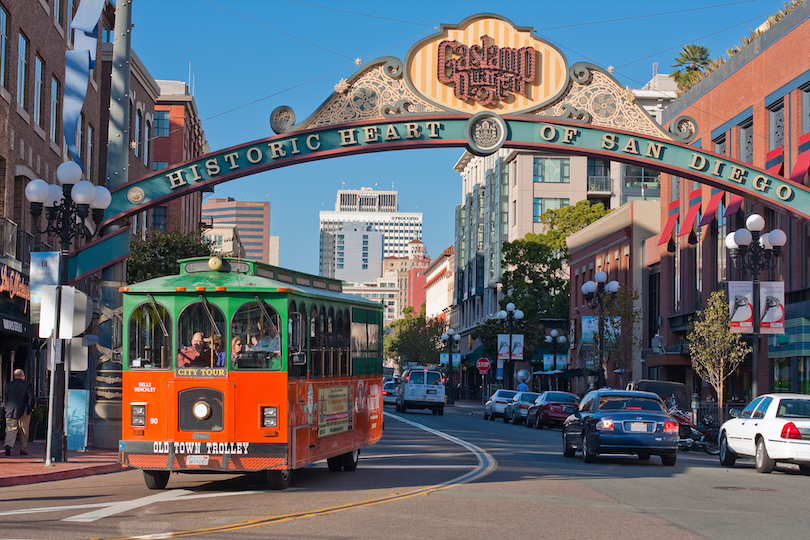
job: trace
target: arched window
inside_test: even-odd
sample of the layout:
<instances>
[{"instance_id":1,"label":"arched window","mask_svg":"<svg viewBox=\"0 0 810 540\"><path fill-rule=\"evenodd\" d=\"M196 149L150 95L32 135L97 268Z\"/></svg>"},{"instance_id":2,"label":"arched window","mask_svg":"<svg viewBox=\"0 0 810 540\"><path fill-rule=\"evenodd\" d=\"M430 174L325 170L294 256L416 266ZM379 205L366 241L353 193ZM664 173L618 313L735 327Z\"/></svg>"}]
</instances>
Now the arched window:
<instances>
[{"instance_id":1,"label":"arched window","mask_svg":"<svg viewBox=\"0 0 810 540\"><path fill-rule=\"evenodd\" d=\"M335 322L335 316L334 307L330 306L328 309L327 320L327 346L328 350L326 364L326 368L327 376L335 376L339 374L337 351L336 347L337 329Z\"/></svg>"},{"instance_id":2,"label":"arched window","mask_svg":"<svg viewBox=\"0 0 810 540\"><path fill-rule=\"evenodd\" d=\"M313 304L311 308L310 317L310 347L312 363L310 370L312 377L321 377L322 375L320 335L320 329L318 321L318 310L317 305Z\"/></svg>"},{"instance_id":3,"label":"arched window","mask_svg":"<svg viewBox=\"0 0 810 540\"><path fill-rule=\"evenodd\" d=\"M231 354L230 364L237 369L260 369L279 370L283 369L282 352L283 334L279 314L272 306L262 301L252 301L244 304L236 310L231 321L231 341L238 337L244 342L243 351L237 356Z\"/></svg>"},{"instance_id":4,"label":"arched window","mask_svg":"<svg viewBox=\"0 0 810 540\"><path fill-rule=\"evenodd\" d=\"M224 366L224 344L226 324L224 314L217 306L206 301L199 301L190 304L184 308L178 319L178 342L177 367L209 367Z\"/></svg>"},{"instance_id":5,"label":"arched window","mask_svg":"<svg viewBox=\"0 0 810 540\"><path fill-rule=\"evenodd\" d=\"M163 306L153 301L142 304L133 310L129 322L129 345L127 359L129 368L133 370L144 369L172 369L172 356L171 333L172 325L168 310Z\"/></svg>"}]
</instances>

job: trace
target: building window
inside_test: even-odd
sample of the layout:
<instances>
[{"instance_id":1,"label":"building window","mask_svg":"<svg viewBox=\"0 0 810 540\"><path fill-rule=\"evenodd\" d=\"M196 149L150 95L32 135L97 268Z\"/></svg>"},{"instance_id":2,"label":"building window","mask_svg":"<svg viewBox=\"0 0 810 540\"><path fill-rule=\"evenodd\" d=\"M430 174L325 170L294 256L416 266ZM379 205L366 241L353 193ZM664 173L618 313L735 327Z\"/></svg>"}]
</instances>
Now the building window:
<instances>
[{"instance_id":1,"label":"building window","mask_svg":"<svg viewBox=\"0 0 810 540\"><path fill-rule=\"evenodd\" d=\"M0 83L4 88L8 88L7 58L8 38L8 14L4 7L0 4Z\"/></svg>"},{"instance_id":2,"label":"building window","mask_svg":"<svg viewBox=\"0 0 810 540\"><path fill-rule=\"evenodd\" d=\"M60 129L59 105L60 97L60 82L54 77L52 77L50 104L50 138L53 142L57 142Z\"/></svg>"},{"instance_id":3,"label":"building window","mask_svg":"<svg viewBox=\"0 0 810 540\"><path fill-rule=\"evenodd\" d=\"M44 61L37 55L35 59L35 76L33 102L33 113L35 125L42 127L43 118L42 109L43 105L42 100L44 85Z\"/></svg>"},{"instance_id":4,"label":"building window","mask_svg":"<svg viewBox=\"0 0 810 540\"><path fill-rule=\"evenodd\" d=\"M648 346L652 346L652 339L659 331L659 326L658 322L660 314L660 269L660 265L656 264L650 270L650 274L648 280L647 315L648 327Z\"/></svg>"},{"instance_id":5,"label":"building window","mask_svg":"<svg viewBox=\"0 0 810 540\"><path fill-rule=\"evenodd\" d=\"M806 85L802 90L802 104L801 125L802 133L810 132L810 85Z\"/></svg>"},{"instance_id":6,"label":"building window","mask_svg":"<svg viewBox=\"0 0 810 540\"><path fill-rule=\"evenodd\" d=\"M533 222L538 223L540 222L540 216L548 210L554 210L569 206L569 199L565 198L534 198L533 209Z\"/></svg>"},{"instance_id":7,"label":"building window","mask_svg":"<svg viewBox=\"0 0 810 540\"><path fill-rule=\"evenodd\" d=\"M726 138L725 134L724 134L713 141L715 154L716 153L723 155L726 155L727 146L726 143Z\"/></svg>"},{"instance_id":8,"label":"building window","mask_svg":"<svg viewBox=\"0 0 810 540\"><path fill-rule=\"evenodd\" d=\"M93 172L93 143L93 136L94 134L92 126L88 123L87 127L86 162L86 171L88 181L92 181L94 177Z\"/></svg>"},{"instance_id":9,"label":"building window","mask_svg":"<svg viewBox=\"0 0 810 540\"><path fill-rule=\"evenodd\" d=\"M18 43L17 87L17 102L24 110L29 99L28 92L28 56L29 42L24 35L20 32Z\"/></svg>"},{"instance_id":10,"label":"building window","mask_svg":"<svg viewBox=\"0 0 810 540\"><path fill-rule=\"evenodd\" d=\"M674 238L675 236L675 251L672 256L671 275L672 277L671 282L672 314L679 314L681 309L681 291L680 287L681 279L681 268L680 237L678 237L679 228L676 224Z\"/></svg>"},{"instance_id":11,"label":"building window","mask_svg":"<svg viewBox=\"0 0 810 540\"><path fill-rule=\"evenodd\" d=\"M147 120L145 124L144 143L144 148L143 163L148 167L151 156L152 149L151 134L151 123Z\"/></svg>"},{"instance_id":12,"label":"building window","mask_svg":"<svg viewBox=\"0 0 810 540\"><path fill-rule=\"evenodd\" d=\"M154 131L155 131L154 136L157 137L169 137L169 132L170 122L169 111L155 111L154 118L155 118Z\"/></svg>"},{"instance_id":13,"label":"building window","mask_svg":"<svg viewBox=\"0 0 810 540\"><path fill-rule=\"evenodd\" d=\"M139 109L136 113L136 120L134 138L135 145L134 146L134 154L137 158L140 156L142 140L143 122L143 114Z\"/></svg>"},{"instance_id":14,"label":"building window","mask_svg":"<svg viewBox=\"0 0 810 540\"><path fill-rule=\"evenodd\" d=\"M783 101L779 99L779 102L770 109L768 114L769 118L769 152L784 145L784 112Z\"/></svg>"},{"instance_id":15,"label":"building window","mask_svg":"<svg viewBox=\"0 0 810 540\"><path fill-rule=\"evenodd\" d=\"M725 216L725 205L721 202L717 208L716 217L716 257L717 261L716 274L716 283L724 283L727 279L727 268L726 264L727 260L727 249L725 245L725 238L728 233L727 228L727 220Z\"/></svg>"},{"instance_id":16,"label":"building window","mask_svg":"<svg viewBox=\"0 0 810 540\"><path fill-rule=\"evenodd\" d=\"M62 10L62 0L54 0L53 12L54 20L58 23L62 23L63 19Z\"/></svg>"},{"instance_id":17,"label":"building window","mask_svg":"<svg viewBox=\"0 0 810 540\"><path fill-rule=\"evenodd\" d=\"M545 158L535 157L533 167L534 182L553 183L569 183L569 159L563 158Z\"/></svg>"},{"instance_id":18,"label":"building window","mask_svg":"<svg viewBox=\"0 0 810 540\"><path fill-rule=\"evenodd\" d=\"M77 153L80 159L83 159L82 153L84 149L83 146L83 135L84 115L80 113L80 117L76 129L75 138Z\"/></svg>"},{"instance_id":19,"label":"building window","mask_svg":"<svg viewBox=\"0 0 810 540\"><path fill-rule=\"evenodd\" d=\"M744 163L753 163L753 119L750 119L739 126L740 137L740 160Z\"/></svg>"},{"instance_id":20,"label":"building window","mask_svg":"<svg viewBox=\"0 0 810 540\"><path fill-rule=\"evenodd\" d=\"M74 42L74 33L75 31L71 28L71 24L74 16L75 10L74 0L67 0L66 9L66 29L68 33L68 38L70 43L73 44Z\"/></svg>"}]
</instances>

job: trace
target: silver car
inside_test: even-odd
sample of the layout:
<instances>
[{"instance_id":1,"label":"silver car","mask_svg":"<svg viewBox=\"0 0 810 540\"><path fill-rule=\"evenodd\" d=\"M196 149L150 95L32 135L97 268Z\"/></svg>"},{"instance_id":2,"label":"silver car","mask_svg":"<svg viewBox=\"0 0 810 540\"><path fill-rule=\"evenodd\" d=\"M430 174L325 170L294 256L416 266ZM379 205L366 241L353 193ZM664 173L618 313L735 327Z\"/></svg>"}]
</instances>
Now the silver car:
<instances>
[{"instance_id":1,"label":"silver car","mask_svg":"<svg viewBox=\"0 0 810 540\"><path fill-rule=\"evenodd\" d=\"M522 391L517 393L506 405L504 408L503 420L505 424L511 421L515 424L523 423L527 417L528 410L539 396L539 393Z\"/></svg>"},{"instance_id":2,"label":"silver car","mask_svg":"<svg viewBox=\"0 0 810 540\"><path fill-rule=\"evenodd\" d=\"M512 390L505 390L501 389L492 394L485 404L483 414L484 420L493 420L499 416L503 417L504 409L507 403L518 393Z\"/></svg>"}]
</instances>

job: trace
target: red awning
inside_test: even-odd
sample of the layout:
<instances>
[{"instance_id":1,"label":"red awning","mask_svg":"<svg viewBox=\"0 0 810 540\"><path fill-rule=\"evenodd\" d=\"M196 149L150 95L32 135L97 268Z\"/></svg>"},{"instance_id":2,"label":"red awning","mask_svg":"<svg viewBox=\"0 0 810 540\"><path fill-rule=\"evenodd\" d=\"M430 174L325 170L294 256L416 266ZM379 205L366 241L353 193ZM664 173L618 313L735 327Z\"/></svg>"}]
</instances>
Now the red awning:
<instances>
[{"instance_id":1,"label":"red awning","mask_svg":"<svg viewBox=\"0 0 810 540\"><path fill-rule=\"evenodd\" d=\"M702 188L698 188L690 194L690 201L689 208L679 232L678 236L683 236L689 234L692 230L696 218L701 208L702 196Z\"/></svg>"},{"instance_id":2,"label":"red awning","mask_svg":"<svg viewBox=\"0 0 810 540\"><path fill-rule=\"evenodd\" d=\"M793 167L790 176L790 180L799 184L803 184L804 179L810 167L810 151L807 151L799 155L796 163Z\"/></svg>"},{"instance_id":3,"label":"red awning","mask_svg":"<svg viewBox=\"0 0 810 540\"><path fill-rule=\"evenodd\" d=\"M727 208L725 212L724 217L728 217L736 212L741 208L744 198L740 195L736 194L732 194Z\"/></svg>"},{"instance_id":4,"label":"red awning","mask_svg":"<svg viewBox=\"0 0 810 540\"><path fill-rule=\"evenodd\" d=\"M669 214L668 219L658 243L659 246L667 243L670 239L674 228L677 222L679 215L679 201L677 200L669 204Z\"/></svg>"},{"instance_id":5,"label":"red awning","mask_svg":"<svg viewBox=\"0 0 810 540\"><path fill-rule=\"evenodd\" d=\"M720 203L723 199L725 192L719 189L716 193L713 193L706 207L702 218L699 224L700 228L710 223L715 216Z\"/></svg>"},{"instance_id":6,"label":"red awning","mask_svg":"<svg viewBox=\"0 0 810 540\"><path fill-rule=\"evenodd\" d=\"M783 145L766 154L766 170L773 175L782 175L784 170Z\"/></svg>"}]
</instances>

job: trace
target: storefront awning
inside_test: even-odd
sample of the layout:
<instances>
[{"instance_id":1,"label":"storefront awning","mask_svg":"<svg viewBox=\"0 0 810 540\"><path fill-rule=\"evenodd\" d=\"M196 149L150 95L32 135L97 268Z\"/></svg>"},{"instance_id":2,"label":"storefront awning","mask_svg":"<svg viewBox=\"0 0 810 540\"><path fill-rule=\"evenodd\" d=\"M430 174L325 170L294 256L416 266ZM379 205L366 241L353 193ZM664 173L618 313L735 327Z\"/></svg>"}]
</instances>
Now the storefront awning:
<instances>
[{"instance_id":1,"label":"storefront awning","mask_svg":"<svg viewBox=\"0 0 810 540\"><path fill-rule=\"evenodd\" d=\"M720 203L723 199L725 194L723 190L716 188L712 188L711 197L705 209L701 220L698 227L702 227L711 223L714 218Z\"/></svg>"},{"instance_id":2,"label":"storefront awning","mask_svg":"<svg viewBox=\"0 0 810 540\"><path fill-rule=\"evenodd\" d=\"M798 157L797 161L791 170L790 180L799 184L802 184L810 166L810 131L801 136L799 140Z\"/></svg>"},{"instance_id":3,"label":"storefront awning","mask_svg":"<svg viewBox=\"0 0 810 540\"><path fill-rule=\"evenodd\" d=\"M667 221L658 243L659 246L667 243L670 239L678 219L679 215L679 201L677 200L669 204L669 212Z\"/></svg>"},{"instance_id":4,"label":"storefront awning","mask_svg":"<svg viewBox=\"0 0 810 540\"><path fill-rule=\"evenodd\" d=\"M690 194L690 199L689 208L679 233L678 236L683 236L689 234L692 230L695 221L701 207L702 197L702 188L698 188Z\"/></svg>"},{"instance_id":5,"label":"storefront awning","mask_svg":"<svg viewBox=\"0 0 810 540\"><path fill-rule=\"evenodd\" d=\"M783 145L766 154L766 170L772 175L782 175L784 171L784 166Z\"/></svg>"}]
</instances>

